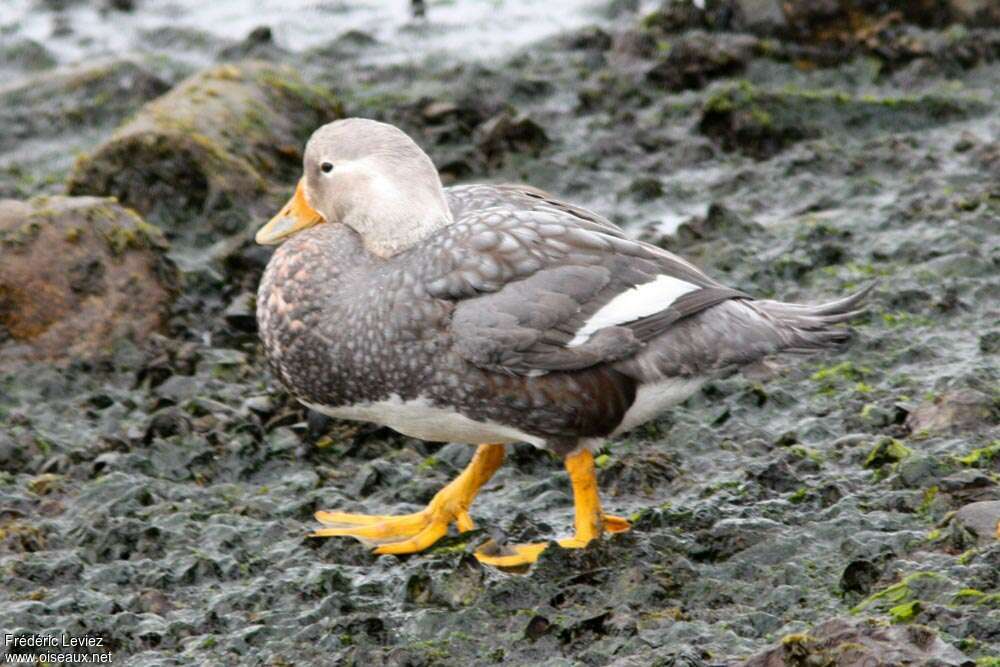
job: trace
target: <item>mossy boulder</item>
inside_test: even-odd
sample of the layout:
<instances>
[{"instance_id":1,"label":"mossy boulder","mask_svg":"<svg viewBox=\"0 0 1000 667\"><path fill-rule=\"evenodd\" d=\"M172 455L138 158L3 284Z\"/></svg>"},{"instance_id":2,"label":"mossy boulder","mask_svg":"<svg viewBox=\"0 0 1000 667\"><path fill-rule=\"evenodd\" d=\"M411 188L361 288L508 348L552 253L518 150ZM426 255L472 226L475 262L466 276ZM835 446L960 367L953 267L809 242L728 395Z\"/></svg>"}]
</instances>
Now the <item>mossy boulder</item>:
<instances>
[{"instance_id":1,"label":"mossy boulder","mask_svg":"<svg viewBox=\"0 0 1000 667\"><path fill-rule=\"evenodd\" d=\"M163 326L171 303L178 290L176 269L164 254L167 244L159 230L111 199L88 197L42 197L27 201L0 200L0 359L50 359L97 358L123 337L140 340Z\"/></svg>"},{"instance_id":2,"label":"mossy boulder","mask_svg":"<svg viewBox=\"0 0 1000 667\"><path fill-rule=\"evenodd\" d=\"M55 67L57 63L55 56L42 44L35 40L24 37L6 40L0 47L0 60L4 69L18 73L31 73Z\"/></svg>"},{"instance_id":3,"label":"mossy boulder","mask_svg":"<svg viewBox=\"0 0 1000 667\"><path fill-rule=\"evenodd\" d=\"M806 90L789 87L779 90L762 89L744 81L718 88L704 102L699 123L700 131L720 144L725 150L741 152L762 159L773 156L788 146L803 139L819 137L834 131L847 132L860 138L889 133L915 131L989 113L990 107L979 99L939 94L899 97L858 96L834 90Z\"/></svg>"},{"instance_id":4,"label":"mossy boulder","mask_svg":"<svg viewBox=\"0 0 1000 667\"><path fill-rule=\"evenodd\" d=\"M343 115L341 105L329 91L306 84L292 69L256 62L222 65L197 73L143 108L90 155L77 160L67 187L71 194L113 195L151 220L164 225L168 233L195 216L252 204L273 183L292 183L301 169L302 147L315 128Z\"/></svg>"},{"instance_id":5,"label":"mossy boulder","mask_svg":"<svg viewBox=\"0 0 1000 667\"><path fill-rule=\"evenodd\" d=\"M55 70L0 87L0 150L16 147L20 142L30 138L46 139L70 130L78 134L82 128L118 122L141 107L146 102L164 93L169 85L138 63L127 59L118 59L101 63Z\"/></svg>"}]
</instances>

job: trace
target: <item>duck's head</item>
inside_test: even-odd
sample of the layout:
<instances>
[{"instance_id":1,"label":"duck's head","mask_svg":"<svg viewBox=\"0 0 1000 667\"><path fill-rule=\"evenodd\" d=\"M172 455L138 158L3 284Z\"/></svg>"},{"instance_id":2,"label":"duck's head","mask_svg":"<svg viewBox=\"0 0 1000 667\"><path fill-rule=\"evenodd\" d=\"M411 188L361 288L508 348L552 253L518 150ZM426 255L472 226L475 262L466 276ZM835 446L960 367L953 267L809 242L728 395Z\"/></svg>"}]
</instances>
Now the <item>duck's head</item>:
<instances>
[{"instance_id":1,"label":"duck's head","mask_svg":"<svg viewBox=\"0 0 1000 667\"><path fill-rule=\"evenodd\" d=\"M291 200L256 235L256 242L263 244L276 244L296 233L318 224L344 224L358 232L370 253L389 258L453 221L437 171L430 159L410 137L394 126L368 119L350 118L330 123L316 130L306 145L304 159L304 173Z\"/></svg>"}]
</instances>

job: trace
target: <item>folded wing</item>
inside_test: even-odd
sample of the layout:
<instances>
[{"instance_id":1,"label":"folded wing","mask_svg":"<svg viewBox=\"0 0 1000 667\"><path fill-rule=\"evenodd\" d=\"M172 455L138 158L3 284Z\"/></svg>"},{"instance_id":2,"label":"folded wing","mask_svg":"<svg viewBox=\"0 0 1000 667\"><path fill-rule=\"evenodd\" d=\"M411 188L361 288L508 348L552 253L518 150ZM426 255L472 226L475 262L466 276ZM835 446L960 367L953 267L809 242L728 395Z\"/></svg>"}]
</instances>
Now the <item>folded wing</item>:
<instances>
[{"instance_id":1,"label":"folded wing","mask_svg":"<svg viewBox=\"0 0 1000 667\"><path fill-rule=\"evenodd\" d=\"M457 222L439 233L409 257L413 273L430 296L454 302L450 334L455 350L470 362L493 371L524 375L574 370L629 358L642 349L646 341L666 333L675 322L728 299L747 297L741 292L722 286L684 260L658 248L628 239L614 224L575 206L568 209L553 200L516 191L494 194L500 201L486 207L455 206Z\"/></svg>"}]
</instances>

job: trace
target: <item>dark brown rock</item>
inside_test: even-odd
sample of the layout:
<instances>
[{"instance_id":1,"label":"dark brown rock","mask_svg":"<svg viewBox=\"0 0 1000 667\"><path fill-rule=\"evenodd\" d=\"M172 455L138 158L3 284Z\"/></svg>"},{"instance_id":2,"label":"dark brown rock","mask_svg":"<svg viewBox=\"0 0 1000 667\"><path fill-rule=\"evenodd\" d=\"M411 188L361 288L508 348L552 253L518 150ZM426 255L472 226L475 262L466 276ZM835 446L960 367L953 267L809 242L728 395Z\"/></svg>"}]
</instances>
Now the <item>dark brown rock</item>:
<instances>
[{"instance_id":1,"label":"dark brown rock","mask_svg":"<svg viewBox=\"0 0 1000 667\"><path fill-rule=\"evenodd\" d=\"M163 254L167 244L159 230L111 199L87 197L49 197L26 201L0 200L0 357L63 360L94 357L106 352L123 336L139 341L162 326L178 289L176 268Z\"/></svg>"}]
</instances>

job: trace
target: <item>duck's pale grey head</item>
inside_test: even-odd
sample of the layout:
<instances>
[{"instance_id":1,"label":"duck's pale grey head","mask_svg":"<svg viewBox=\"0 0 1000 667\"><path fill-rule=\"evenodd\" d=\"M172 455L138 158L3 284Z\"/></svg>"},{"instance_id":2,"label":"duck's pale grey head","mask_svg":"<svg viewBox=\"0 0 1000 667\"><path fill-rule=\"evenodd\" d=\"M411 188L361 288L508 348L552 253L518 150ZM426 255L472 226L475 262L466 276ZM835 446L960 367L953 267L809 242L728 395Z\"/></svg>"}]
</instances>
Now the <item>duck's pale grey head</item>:
<instances>
[{"instance_id":1,"label":"duck's pale grey head","mask_svg":"<svg viewBox=\"0 0 1000 667\"><path fill-rule=\"evenodd\" d=\"M359 233L369 251L382 257L392 256L424 238L452 221L437 171L430 159L410 137L394 126L367 119L351 118L333 122L318 129L307 143L304 159L304 174L292 199L256 236L257 243L274 244L303 229L323 222L345 224Z\"/></svg>"}]
</instances>

